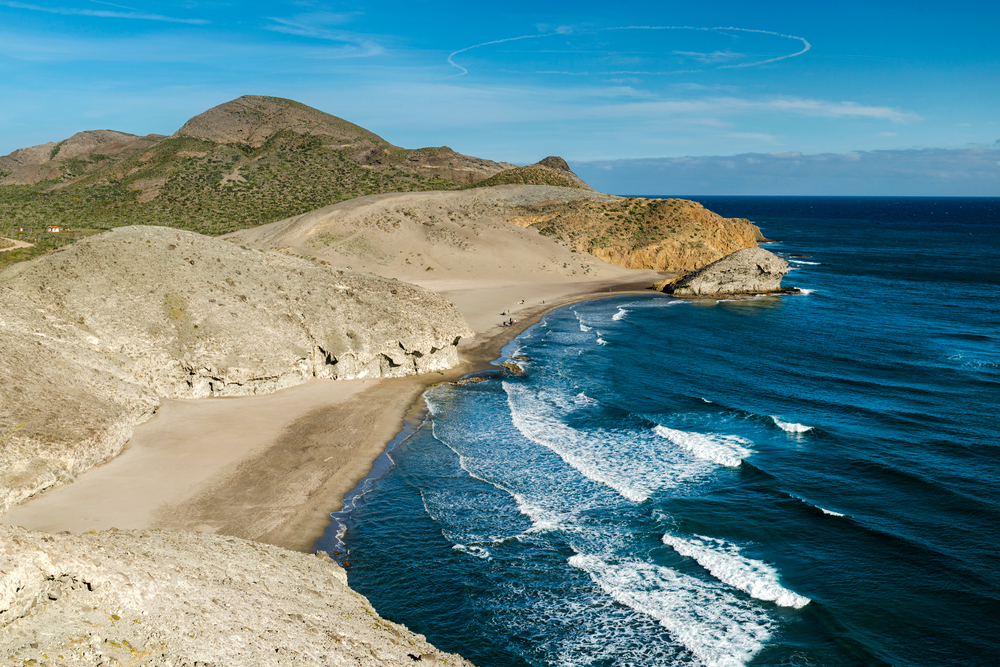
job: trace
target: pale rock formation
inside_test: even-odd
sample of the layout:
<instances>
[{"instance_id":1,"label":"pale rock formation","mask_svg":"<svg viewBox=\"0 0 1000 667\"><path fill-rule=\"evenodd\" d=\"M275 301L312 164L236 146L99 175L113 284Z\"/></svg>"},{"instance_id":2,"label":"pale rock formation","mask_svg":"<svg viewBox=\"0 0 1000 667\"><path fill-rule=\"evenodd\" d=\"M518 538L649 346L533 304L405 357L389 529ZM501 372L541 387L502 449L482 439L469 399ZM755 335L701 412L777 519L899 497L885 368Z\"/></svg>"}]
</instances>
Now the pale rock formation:
<instances>
[{"instance_id":1,"label":"pale rock formation","mask_svg":"<svg viewBox=\"0 0 1000 667\"><path fill-rule=\"evenodd\" d=\"M192 398L268 393L315 378L395 377L449 368L458 363L458 339L473 335L454 304L431 292L396 280L338 270L298 258L245 249L228 242L178 230L156 227L125 227L101 234L35 260L10 266L0 274L0 442L0 512L31 495L73 477L119 453L137 423L147 420L159 405L158 397Z\"/></svg>"},{"instance_id":2,"label":"pale rock formation","mask_svg":"<svg viewBox=\"0 0 1000 667\"><path fill-rule=\"evenodd\" d=\"M303 554L236 538L206 534L157 531L110 531L77 535L51 535L0 525L0 656L6 664L150 665L163 667L301 665L347 665L363 667L426 664L471 667L471 663L456 655L440 652L422 636L380 617L365 598L348 588L345 570L324 554Z\"/></svg>"},{"instance_id":3,"label":"pale rock formation","mask_svg":"<svg viewBox=\"0 0 1000 667\"><path fill-rule=\"evenodd\" d=\"M741 249L726 256L664 287L662 291L677 296L701 296L755 294L790 291L781 287L781 280L791 267L786 261L764 249L757 247Z\"/></svg>"}]
</instances>

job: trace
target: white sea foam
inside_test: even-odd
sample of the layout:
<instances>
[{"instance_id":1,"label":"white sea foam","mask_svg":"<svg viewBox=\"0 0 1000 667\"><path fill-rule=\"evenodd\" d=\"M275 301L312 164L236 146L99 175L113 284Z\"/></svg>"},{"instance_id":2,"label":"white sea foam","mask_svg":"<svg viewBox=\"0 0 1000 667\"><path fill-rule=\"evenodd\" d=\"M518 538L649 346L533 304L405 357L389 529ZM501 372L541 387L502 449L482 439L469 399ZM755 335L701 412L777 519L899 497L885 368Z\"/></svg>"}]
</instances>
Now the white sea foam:
<instances>
[{"instance_id":1,"label":"white sea foam","mask_svg":"<svg viewBox=\"0 0 1000 667\"><path fill-rule=\"evenodd\" d=\"M574 402L579 405L587 406L591 406L598 405L599 401L588 396L583 392L579 392L574 398Z\"/></svg>"},{"instance_id":2,"label":"white sea foam","mask_svg":"<svg viewBox=\"0 0 1000 667\"><path fill-rule=\"evenodd\" d=\"M841 513L826 509L814 503L794 494L788 494L792 497L809 506L819 510L825 514L832 516L840 517L844 517L845 515Z\"/></svg>"},{"instance_id":3,"label":"white sea foam","mask_svg":"<svg viewBox=\"0 0 1000 667\"><path fill-rule=\"evenodd\" d=\"M601 337L601 333L599 331L598 334L596 342L600 345L605 346L607 345L607 341L606 341Z\"/></svg>"},{"instance_id":4,"label":"white sea foam","mask_svg":"<svg viewBox=\"0 0 1000 667\"><path fill-rule=\"evenodd\" d=\"M780 606L800 608L809 603L810 599L800 595L780 585L777 571L766 563L743 556L736 545L717 539L699 536L686 540L666 533L661 540L680 554L695 560L715 577L721 581L745 592L757 599L773 602Z\"/></svg>"},{"instance_id":5,"label":"white sea foam","mask_svg":"<svg viewBox=\"0 0 1000 667\"><path fill-rule=\"evenodd\" d=\"M798 293L801 295L809 295L814 293L816 289L813 289L799 288Z\"/></svg>"},{"instance_id":6,"label":"white sea foam","mask_svg":"<svg viewBox=\"0 0 1000 667\"><path fill-rule=\"evenodd\" d=\"M813 429L813 427L793 422L786 422L781 420L777 417L772 415L771 418L774 424L786 432L791 433L804 433Z\"/></svg>"},{"instance_id":7,"label":"white sea foam","mask_svg":"<svg viewBox=\"0 0 1000 667\"><path fill-rule=\"evenodd\" d=\"M773 623L764 609L749 601L741 599L723 586L652 564L639 561L610 563L594 555L577 554L569 559L569 565L586 571L597 585L618 602L655 619L706 667L739 667L751 659L771 636Z\"/></svg>"},{"instance_id":8,"label":"white sea foam","mask_svg":"<svg viewBox=\"0 0 1000 667\"><path fill-rule=\"evenodd\" d=\"M643 503L656 489L673 486L704 472L703 464L692 465L690 461L666 451L657 451L658 439L645 430L576 429L564 423L560 418L567 412L560 406L565 400L558 392L536 392L519 384L504 382L503 386L507 394L512 424L529 440L554 452L567 464L588 479L611 488L630 501Z\"/></svg>"},{"instance_id":9,"label":"white sea foam","mask_svg":"<svg viewBox=\"0 0 1000 667\"><path fill-rule=\"evenodd\" d=\"M805 265L822 265L818 262L812 262L800 260L792 259L787 259L788 262L796 264Z\"/></svg>"},{"instance_id":10,"label":"white sea foam","mask_svg":"<svg viewBox=\"0 0 1000 667\"><path fill-rule=\"evenodd\" d=\"M745 446L751 443L747 440L737 436L688 432L657 425L652 430L658 435L686 450L698 458L729 467L739 467L743 459L754 452Z\"/></svg>"},{"instance_id":11,"label":"white sea foam","mask_svg":"<svg viewBox=\"0 0 1000 667\"><path fill-rule=\"evenodd\" d=\"M630 311L624 308L619 307L617 312L610 318L614 321L619 321L623 319Z\"/></svg>"},{"instance_id":12,"label":"white sea foam","mask_svg":"<svg viewBox=\"0 0 1000 667\"><path fill-rule=\"evenodd\" d=\"M578 321L581 332L589 332L593 328L585 324L582 317L578 312L574 310L573 312Z\"/></svg>"},{"instance_id":13,"label":"white sea foam","mask_svg":"<svg viewBox=\"0 0 1000 667\"><path fill-rule=\"evenodd\" d=\"M569 525L575 516L571 513L551 510L530 501L523 495L519 493L514 493L513 497L520 513L532 520L532 526L524 533L528 534L539 533L570 529Z\"/></svg>"},{"instance_id":14,"label":"white sea foam","mask_svg":"<svg viewBox=\"0 0 1000 667\"><path fill-rule=\"evenodd\" d=\"M474 546L469 546L462 544L454 544L451 549L464 553L468 553L477 557L488 560L491 559L491 553L485 548L473 545Z\"/></svg>"}]
</instances>

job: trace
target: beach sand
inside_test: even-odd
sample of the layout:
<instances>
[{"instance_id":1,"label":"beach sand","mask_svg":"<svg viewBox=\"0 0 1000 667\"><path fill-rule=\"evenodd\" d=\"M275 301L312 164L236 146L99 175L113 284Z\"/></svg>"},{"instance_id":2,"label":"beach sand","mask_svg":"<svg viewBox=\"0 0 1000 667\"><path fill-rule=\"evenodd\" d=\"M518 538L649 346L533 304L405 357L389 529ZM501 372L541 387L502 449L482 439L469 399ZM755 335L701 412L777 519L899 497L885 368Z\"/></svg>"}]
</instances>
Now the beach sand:
<instances>
[{"instance_id":1,"label":"beach sand","mask_svg":"<svg viewBox=\"0 0 1000 667\"><path fill-rule=\"evenodd\" d=\"M10 510L0 522L46 532L160 528L211 532L256 540L299 551L309 551L328 526L330 512L340 509L343 497L369 473L374 461L403 426L404 419L429 385L455 380L468 373L488 367L507 342L555 307L582 300L642 290L660 276L654 271L634 271L614 278L546 283L499 284L495 281L428 281L425 285L455 301L477 336L460 344L461 365L448 371L396 379L336 381L318 380L263 396L165 401L155 417L137 428L126 450L114 459L81 475L75 482L56 487ZM507 317L517 319L515 326L498 326Z\"/></svg>"}]
</instances>

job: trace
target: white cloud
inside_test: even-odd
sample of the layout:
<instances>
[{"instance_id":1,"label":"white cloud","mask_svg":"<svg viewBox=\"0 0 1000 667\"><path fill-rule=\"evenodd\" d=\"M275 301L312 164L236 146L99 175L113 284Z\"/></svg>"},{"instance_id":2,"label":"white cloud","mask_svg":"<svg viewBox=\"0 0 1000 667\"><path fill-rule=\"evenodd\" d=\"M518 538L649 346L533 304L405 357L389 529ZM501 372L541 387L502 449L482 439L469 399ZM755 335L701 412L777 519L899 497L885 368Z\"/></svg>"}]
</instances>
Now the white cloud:
<instances>
[{"instance_id":1,"label":"white cloud","mask_svg":"<svg viewBox=\"0 0 1000 667\"><path fill-rule=\"evenodd\" d=\"M719 62L723 62L737 58L744 57L744 54L737 53L729 51L716 51L710 53L681 51L671 51L670 53L674 55L679 55L694 59L700 62L709 64Z\"/></svg>"},{"instance_id":2,"label":"white cloud","mask_svg":"<svg viewBox=\"0 0 1000 667\"><path fill-rule=\"evenodd\" d=\"M773 135L765 133L743 132L735 132L724 135L730 138L744 139L768 143L777 143L777 138Z\"/></svg>"},{"instance_id":3,"label":"white cloud","mask_svg":"<svg viewBox=\"0 0 1000 667\"><path fill-rule=\"evenodd\" d=\"M728 115L759 112L783 112L801 115L834 118L867 118L902 123L921 120L920 116L912 112L881 106L868 106L850 102L835 102L800 98L754 99L727 97L656 101L619 106L612 111L617 115L652 115L699 114Z\"/></svg>"},{"instance_id":4,"label":"white cloud","mask_svg":"<svg viewBox=\"0 0 1000 667\"><path fill-rule=\"evenodd\" d=\"M70 15L103 18L111 18L141 20L200 25L205 25L211 23L203 19L186 19L147 13L139 11L120 12L116 11L53 7L46 7L26 3L9 1L0 1L0 6L63 15Z\"/></svg>"},{"instance_id":5,"label":"white cloud","mask_svg":"<svg viewBox=\"0 0 1000 667\"><path fill-rule=\"evenodd\" d=\"M758 153L736 155L571 162L571 167L585 180L600 191L622 194L658 194L662 195L703 194L731 195L738 194L796 195L1000 196L1000 149L977 146L973 148L945 149L932 148L920 149L865 151L838 154ZM615 167L611 173L604 169L607 164Z\"/></svg>"},{"instance_id":6,"label":"white cloud","mask_svg":"<svg viewBox=\"0 0 1000 667\"><path fill-rule=\"evenodd\" d=\"M341 30L332 29L328 26L339 25L347 22L355 15L347 13L315 12L298 15L290 18L267 17L273 24L263 26L267 30L287 34L335 42L346 45L337 53L328 55L334 57L365 57L378 55L384 52L384 48L369 36Z\"/></svg>"}]
</instances>

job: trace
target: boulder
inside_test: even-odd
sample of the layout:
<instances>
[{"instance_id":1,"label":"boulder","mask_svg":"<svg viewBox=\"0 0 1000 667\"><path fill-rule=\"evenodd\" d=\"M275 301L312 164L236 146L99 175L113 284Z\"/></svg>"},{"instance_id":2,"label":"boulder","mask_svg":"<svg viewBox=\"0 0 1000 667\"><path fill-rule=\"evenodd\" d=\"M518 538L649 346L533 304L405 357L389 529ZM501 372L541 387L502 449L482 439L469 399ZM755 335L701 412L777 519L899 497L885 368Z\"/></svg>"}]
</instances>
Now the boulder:
<instances>
[{"instance_id":1,"label":"boulder","mask_svg":"<svg viewBox=\"0 0 1000 667\"><path fill-rule=\"evenodd\" d=\"M664 292L676 296L707 296L772 293L790 291L781 287L781 280L791 267L787 262L770 252L758 247L740 249L662 288Z\"/></svg>"}]
</instances>

